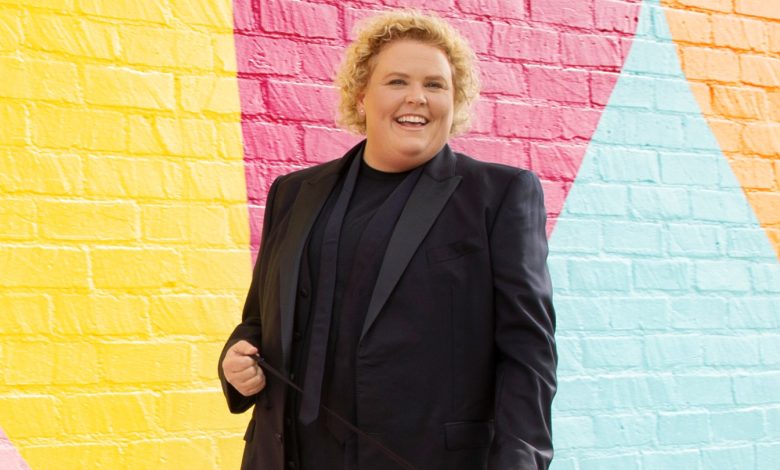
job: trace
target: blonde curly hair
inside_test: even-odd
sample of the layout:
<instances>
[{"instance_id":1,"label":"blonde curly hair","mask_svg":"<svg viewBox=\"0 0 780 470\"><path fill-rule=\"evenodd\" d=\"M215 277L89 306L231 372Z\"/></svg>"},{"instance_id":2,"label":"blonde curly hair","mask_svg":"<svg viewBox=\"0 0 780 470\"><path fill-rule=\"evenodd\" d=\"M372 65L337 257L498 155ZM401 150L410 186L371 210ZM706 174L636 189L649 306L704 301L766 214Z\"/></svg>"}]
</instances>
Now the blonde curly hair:
<instances>
[{"instance_id":1,"label":"blonde curly hair","mask_svg":"<svg viewBox=\"0 0 780 470\"><path fill-rule=\"evenodd\" d=\"M454 105L453 122L450 131L453 135L463 132L468 129L471 114L470 107L479 95L479 82L475 54L465 39L451 26L438 16L411 9L405 9L386 12L369 18L359 24L357 37L346 49L344 59L336 75L335 84L340 93L337 123L348 130L364 135L366 131L366 119L357 112L358 96L365 90L374 66L372 58L376 56L386 44L399 39L412 39L437 47L445 53L452 69L454 89Z\"/></svg>"}]
</instances>

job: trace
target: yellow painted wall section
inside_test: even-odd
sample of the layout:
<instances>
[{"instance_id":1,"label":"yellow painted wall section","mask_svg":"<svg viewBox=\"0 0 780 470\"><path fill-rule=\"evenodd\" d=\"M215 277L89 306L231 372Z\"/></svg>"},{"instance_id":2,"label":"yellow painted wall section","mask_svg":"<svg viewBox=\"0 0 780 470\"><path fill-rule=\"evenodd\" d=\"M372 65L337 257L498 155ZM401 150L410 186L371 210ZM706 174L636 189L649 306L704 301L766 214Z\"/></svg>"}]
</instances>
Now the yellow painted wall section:
<instances>
[{"instance_id":1,"label":"yellow painted wall section","mask_svg":"<svg viewBox=\"0 0 780 470\"><path fill-rule=\"evenodd\" d=\"M673 38L680 54L683 71L691 82L693 91L750 203L780 257L780 2L763 0L662 0Z\"/></svg>"},{"instance_id":2,"label":"yellow painted wall section","mask_svg":"<svg viewBox=\"0 0 780 470\"><path fill-rule=\"evenodd\" d=\"M251 261L231 4L231 0L0 0L0 359L0 425L32 469L123 468L132 469L237 468L247 416L233 417L227 412L216 375L218 350L238 319L251 272Z\"/></svg>"}]
</instances>

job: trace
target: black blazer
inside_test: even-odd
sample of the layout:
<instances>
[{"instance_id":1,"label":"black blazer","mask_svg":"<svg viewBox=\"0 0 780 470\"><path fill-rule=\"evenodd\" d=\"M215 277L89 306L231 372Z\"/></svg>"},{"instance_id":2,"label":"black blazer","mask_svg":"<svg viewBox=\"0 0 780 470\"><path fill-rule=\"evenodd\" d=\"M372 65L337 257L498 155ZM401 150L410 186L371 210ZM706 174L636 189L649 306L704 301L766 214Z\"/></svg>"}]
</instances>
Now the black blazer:
<instances>
[{"instance_id":1,"label":"black blazer","mask_svg":"<svg viewBox=\"0 0 780 470\"><path fill-rule=\"evenodd\" d=\"M395 227L383 261L363 327L356 364L357 425L422 470L521 469L547 468L552 457L550 408L556 387L555 325L550 278L547 268L546 218L540 182L531 171L478 161L445 148L425 167ZM225 345L220 362L231 345L242 338L257 346L270 365L289 371L296 287L302 249L320 208L363 142L339 159L280 177L273 184L268 195L260 250L241 321ZM256 404L246 434L242 469L283 470L283 464L285 385L266 373L267 387L254 397L243 397L227 382L219 366L220 379L231 412L239 413ZM364 470L398 469L397 465L368 443L359 444L359 469Z\"/></svg>"}]
</instances>

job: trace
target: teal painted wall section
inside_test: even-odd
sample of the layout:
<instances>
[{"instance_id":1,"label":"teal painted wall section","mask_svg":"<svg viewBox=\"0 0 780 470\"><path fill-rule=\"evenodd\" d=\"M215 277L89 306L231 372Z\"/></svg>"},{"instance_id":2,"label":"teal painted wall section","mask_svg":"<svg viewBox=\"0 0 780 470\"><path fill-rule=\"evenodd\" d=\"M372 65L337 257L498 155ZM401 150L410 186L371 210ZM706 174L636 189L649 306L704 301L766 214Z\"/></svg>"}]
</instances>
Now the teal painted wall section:
<instances>
[{"instance_id":1,"label":"teal painted wall section","mask_svg":"<svg viewBox=\"0 0 780 470\"><path fill-rule=\"evenodd\" d=\"M626 64L587 151L579 173L552 234L550 263L556 292L560 361L559 390L554 407L555 470L660 469L772 469L780 466L780 263L685 81L661 6L647 0L643 5L637 34Z\"/></svg>"}]
</instances>

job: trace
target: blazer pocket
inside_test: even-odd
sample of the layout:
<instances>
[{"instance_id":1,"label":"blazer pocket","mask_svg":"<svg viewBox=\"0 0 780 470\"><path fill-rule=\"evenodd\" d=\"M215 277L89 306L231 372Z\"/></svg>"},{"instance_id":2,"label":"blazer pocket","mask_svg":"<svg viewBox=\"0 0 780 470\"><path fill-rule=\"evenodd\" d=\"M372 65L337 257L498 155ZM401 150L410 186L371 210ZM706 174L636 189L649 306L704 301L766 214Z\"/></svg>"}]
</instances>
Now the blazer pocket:
<instances>
[{"instance_id":1,"label":"blazer pocket","mask_svg":"<svg viewBox=\"0 0 780 470\"><path fill-rule=\"evenodd\" d=\"M492 441L494 432L493 421L465 421L463 422L457 422L445 423L445 428L446 446L448 450L454 450L489 447Z\"/></svg>"},{"instance_id":2,"label":"blazer pocket","mask_svg":"<svg viewBox=\"0 0 780 470\"><path fill-rule=\"evenodd\" d=\"M427 250L427 258L429 263L432 264L454 259L459 258L467 254L480 250L481 246L477 238L470 238L468 239L460 240L441 246L434 247Z\"/></svg>"}]
</instances>

